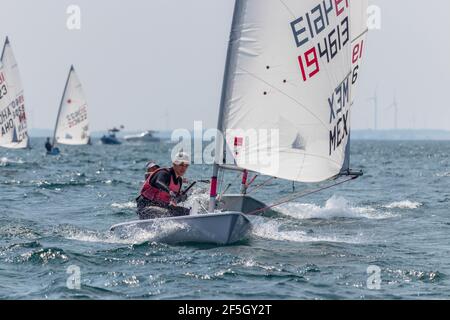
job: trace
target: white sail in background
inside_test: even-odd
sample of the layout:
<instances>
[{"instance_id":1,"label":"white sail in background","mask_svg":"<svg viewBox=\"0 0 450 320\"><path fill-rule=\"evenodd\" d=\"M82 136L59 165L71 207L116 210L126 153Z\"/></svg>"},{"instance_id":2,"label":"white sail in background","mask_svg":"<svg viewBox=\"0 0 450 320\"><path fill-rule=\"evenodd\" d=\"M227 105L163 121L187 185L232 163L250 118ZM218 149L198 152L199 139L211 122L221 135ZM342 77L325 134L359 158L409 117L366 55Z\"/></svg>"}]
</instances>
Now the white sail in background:
<instances>
[{"instance_id":1,"label":"white sail in background","mask_svg":"<svg viewBox=\"0 0 450 320\"><path fill-rule=\"evenodd\" d=\"M1 128L0 135L0 147L10 143L12 139L14 124L12 118L12 114L9 108L10 102L9 93L8 95L9 89L8 84L6 81L6 74L3 65L0 60L0 124Z\"/></svg>"},{"instance_id":2,"label":"white sail in background","mask_svg":"<svg viewBox=\"0 0 450 320\"><path fill-rule=\"evenodd\" d=\"M348 163L351 100L352 72L351 5L356 1L338 0L281 0L237 0L233 22L223 92L219 128L226 136L227 148L234 150L234 161L237 167L288 180L306 182L319 182L338 176ZM278 133L279 144L269 149L271 154L277 154L277 164L268 165L259 160L274 140L270 132ZM245 134L256 130L257 140Z\"/></svg>"},{"instance_id":3,"label":"white sail in background","mask_svg":"<svg viewBox=\"0 0 450 320\"><path fill-rule=\"evenodd\" d=\"M5 148L18 149L27 148L29 145L29 139L27 129L27 120L25 110L25 105L24 94L20 76L18 66L9 41L7 37L4 45L1 57L3 82L2 99L0 110L0 124L1 128L0 135L0 146Z\"/></svg>"},{"instance_id":4,"label":"white sail in background","mask_svg":"<svg viewBox=\"0 0 450 320\"><path fill-rule=\"evenodd\" d=\"M54 139L54 143L70 145L84 145L89 143L89 135L88 108L85 96L80 82L73 66L72 66L70 70L66 84L61 102L55 129Z\"/></svg>"},{"instance_id":5,"label":"white sail in background","mask_svg":"<svg viewBox=\"0 0 450 320\"><path fill-rule=\"evenodd\" d=\"M356 88L360 78L360 73L362 61L365 55L366 49L366 40L368 31L367 22L367 18L368 0L351 0L351 26L352 48L352 89L351 91L352 103L354 102L356 95Z\"/></svg>"}]
</instances>

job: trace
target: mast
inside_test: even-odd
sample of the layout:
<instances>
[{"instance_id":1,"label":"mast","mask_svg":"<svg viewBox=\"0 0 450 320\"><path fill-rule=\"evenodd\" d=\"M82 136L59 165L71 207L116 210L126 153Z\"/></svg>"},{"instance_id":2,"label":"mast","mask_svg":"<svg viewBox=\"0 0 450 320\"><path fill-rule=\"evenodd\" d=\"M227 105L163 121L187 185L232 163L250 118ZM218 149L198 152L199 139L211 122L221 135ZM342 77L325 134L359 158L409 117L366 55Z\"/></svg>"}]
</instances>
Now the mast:
<instances>
[{"instance_id":1,"label":"mast","mask_svg":"<svg viewBox=\"0 0 450 320\"><path fill-rule=\"evenodd\" d=\"M2 53L0 59L2 62L6 48L6 47L9 43L9 40L8 35L5 40L4 47L3 45Z\"/></svg>"},{"instance_id":2,"label":"mast","mask_svg":"<svg viewBox=\"0 0 450 320\"><path fill-rule=\"evenodd\" d=\"M247 192L247 185L248 175L248 171L246 170L244 170L242 174L241 186L241 190L240 190L242 195L245 195Z\"/></svg>"},{"instance_id":3,"label":"mast","mask_svg":"<svg viewBox=\"0 0 450 320\"><path fill-rule=\"evenodd\" d=\"M231 29L228 47L223 81L221 98L220 105L217 128L220 134L216 138L223 138L223 140L219 139L216 142L216 152L215 161L213 169L213 174L211 180L210 198L209 207L209 212L214 212L216 206L217 188L217 179L220 167L220 156L216 153L222 151L224 156L226 150L226 146L225 137L223 133L223 127L224 113L226 101L228 90L229 79L230 75L230 67L232 56L232 49L234 38L235 27L238 21L239 15L241 10L240 0L235 0L235 4Z\"/></svg>"},{"instance_id":4,"label":"mast","mask_svg":"<svg viewBox=\"0 0 450 320\"><path fill-rule=\"evenodd\" d=\"M56 144L56 134L58 127L59 119L61 112L62 107L64 100L65 95L70 78L71 74L74 70L74 68L72 64L66 81L66 83L64 89L63 94L61 98L60 105L58 110L58 114L56 120L56 121L53 138L52 146L54 147Z\"/></svg>"}]
</instances>

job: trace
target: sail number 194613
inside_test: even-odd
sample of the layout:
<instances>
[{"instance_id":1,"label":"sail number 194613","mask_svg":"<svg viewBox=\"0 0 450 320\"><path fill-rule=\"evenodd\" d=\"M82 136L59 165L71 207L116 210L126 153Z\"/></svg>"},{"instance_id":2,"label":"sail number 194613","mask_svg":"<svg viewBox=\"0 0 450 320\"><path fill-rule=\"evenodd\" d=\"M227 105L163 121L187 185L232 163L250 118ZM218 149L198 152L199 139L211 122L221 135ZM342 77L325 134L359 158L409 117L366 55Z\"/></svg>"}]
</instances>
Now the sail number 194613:
<instances>
[{"instance_id":1,"label":"sail number 194613","mask_svg":"<svg viewBox=\"0 0 450 320\"><path fill-rule=\"evenodd\" d=\"M349 24L348 14L345 13L349 8L348 0L324 0L302 16L291 22L291 27L297 48L301 48L308 45L304 52L298 56L298 60L303 81L306 81L320 72L321 68L321 63L331 63L340 51L350 43ZM340 20L332 23L334 16ZM326 31L330 25L333 26L330 31ZM322 33L326 33L323 37ZM342 19L341 14L344 14Z\"/></svg>"}]
</instances>

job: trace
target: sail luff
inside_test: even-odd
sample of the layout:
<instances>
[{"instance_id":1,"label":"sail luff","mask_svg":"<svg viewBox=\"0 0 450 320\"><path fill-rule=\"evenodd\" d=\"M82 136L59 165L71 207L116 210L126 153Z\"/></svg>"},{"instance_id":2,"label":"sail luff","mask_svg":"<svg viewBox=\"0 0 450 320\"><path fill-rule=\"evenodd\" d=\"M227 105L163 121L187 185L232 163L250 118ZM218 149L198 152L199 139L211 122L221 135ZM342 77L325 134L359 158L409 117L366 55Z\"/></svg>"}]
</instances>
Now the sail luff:
<instances>
[{"instance_id":1,"label":"sail luff","mask_svg":"<svg viewBox=\"0 0 450 320\"><path fill-rule=\"evenodd\" d=\"M2 53L0 59L1 60L3 61L4 56L6 48L6 47L9 43L9 39L10 38L6 37L2 51Z\"/></svg>"},{"instance_id":2,"label":"sail luff","mask_svg":"<svg viewBox=\"0 0 450 320\"><path fill-rule=\"evenodd\" d=\"M218 134L216 138L216 147L215 162L213 168L213 172L211 186L209 209L210 212L214 212L217 193L217 179L220 167L223 161L225 155L226 145L224 132L224 113L228 90L228 85L230 81L230 73L233 43L236 39L235 35L237 22L238 22L241 10L240 0L235 0L232 22L227 52L222 88L217 128L218 130Z\"/></svg>"}]
</instances>

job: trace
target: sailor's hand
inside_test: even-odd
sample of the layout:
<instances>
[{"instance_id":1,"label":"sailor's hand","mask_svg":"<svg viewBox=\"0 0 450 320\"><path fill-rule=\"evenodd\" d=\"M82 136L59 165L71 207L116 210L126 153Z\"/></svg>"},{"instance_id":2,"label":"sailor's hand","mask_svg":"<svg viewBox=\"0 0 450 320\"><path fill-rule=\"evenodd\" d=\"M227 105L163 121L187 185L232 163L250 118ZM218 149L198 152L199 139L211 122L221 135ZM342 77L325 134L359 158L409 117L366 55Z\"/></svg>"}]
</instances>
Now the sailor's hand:
<instances>
[{"instance_id":1,"label":"sailor's hand","mask_svg":"<svg viewBox=\"0 0 450 320\"><path fill-rule=\"evenodd\" d=\"M171 200L169 204L170 207L177 207L177 203L175 201Z\"/></svg>"},{"instance_id":2,"label":"sailor's hand","mask_svg":"<svg viewBox=\"0 0 450 320\"><path fill-rule=\"evenodd\" d=\"M185 202L187 199L187 195L185 194L181 194L177 196L176 201L180 203L181 202Z\"/></svg>"},{"instance_id":3,"label":"sailor's hand","mask_svg":"<svg viewBox=\"0 0 450 320\"><path fill-rule=\"evenodd\" d=\"M177 206L177 201L178 203L177 196L178 198L177 194L172 191L170 191L170 205L173 206Z\"/></svg>"},{"instance_id":4,"label":"sailor's hand","mask_svg":"<svg viewBox=\"0 0 450 320\"><path fill-rule=\"evenodd\" d=\"M168 193L170 194L170 198L172 199L176 199L177 195L175 192L171 191Z\"/></svg>"}]
</instances>

